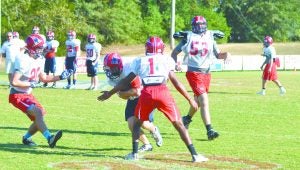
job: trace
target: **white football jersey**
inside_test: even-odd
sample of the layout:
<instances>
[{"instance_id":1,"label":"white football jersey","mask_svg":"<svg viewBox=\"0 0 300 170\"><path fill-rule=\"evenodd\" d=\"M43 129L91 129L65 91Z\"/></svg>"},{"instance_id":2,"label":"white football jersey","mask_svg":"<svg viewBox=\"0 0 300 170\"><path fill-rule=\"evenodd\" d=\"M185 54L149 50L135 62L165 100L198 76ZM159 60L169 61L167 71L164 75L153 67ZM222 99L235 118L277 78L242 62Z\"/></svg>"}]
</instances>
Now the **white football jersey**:
<instances>
[{"instance_id":1,"label":"white football jersey","mask_svg":"<svg viewBox=\"0 0 300 170\"><path fill-rule=\"evenodd\" d=\"M274 58L276 58L276 52L275 48L271 45L268 47L264 47L263 50L263 54L266 58L267 60L268 58L268 62L269 61Z\"/></svg>"},{"instance_id":2,"label":"white football jersey","mask_svg":"<svg viewBox=\"0 0 300 170\"><path fill-rule=\"evenodd\" d=\"M18 55L16 58L14 71L16 72L16 71L22 74L21 79L19 80L28 82L33 81L38 82L39 80L39 74L43 72L44 68L44 60L40 59L42 58L34 59L27 54L21 53L23 54ZM17 91L25 93L31 93L32 89L31 87L16 87L12 86L12 88L13 88Z\"/></svg>"},{"instance_id":3,"label":"white football jersey","mask_svg":"<svg viewBox=\"0 0 300 170\"><path fill-rule=\"evenodd\" d=\"M99 57L101 49L102 49L102 47L100 43L95 42L93 43L87 43L85 47L87 60L92 60L92 61L96 60L97 56Z\"/></svg>"},{"instance_id":4,"label":"white football jersey","mask_svg":"<svg viewBox=\"0 0 300 170\"><path fill-rule=\"evenodd\" d=\"M213 34L211 31L207 30L205 33L201 34L196 34L190 31L188 32L187 39L187 43L181 47L182 50L185 54L184 61L187 60L187 65L191 67L200 68L205 68L205 69L209 68L212 63L212 59L220 52L218 48L214 39Z\"/></svg>"},{"instance_id":5,"label":"white football jersey","mask_svg":"<svg viewBox=\"0 0 300 170\"><path fill-rule=\"evenodd\" d=\"M73 57L77 56L78 58L77 53L78 52L79 54L80 50L80 46L81 42L79 39L74 39L70 40L66 40L65 44L66 44L67 51L67 55L65 56L69 57ZM77 49L78 51L75 50Z\"/></svg>"},{"instance_id":6,"label":"white football jersey","mask_svg":"<svg viewBox=\"0 0 300 170\"><path fill-rule=\"evenodd\" d=\"M175 69L175 63L173 59L169 56L165 56L160 54L155 54L157 55L148 55L144 57L140 57L135 59L131 64L131 71L140 77L144 85L156 84L160 84L168 80L169 72Z\"/></svg>"},{"instance_id":7,"label":"white football jersey","mask_svg":"<svg viewBox=\"0 0 300 170\"><path fill-rule=\"evenodd\" d=\"M59 47L59 42L56 40L48 40L50 41L46 41L46 49L50 49L48 50L54 49L54 52L57 52L57 48Z\"/></svg>"},{"instance_id":8,"label":"white football jersey","mask_svg":"<svg viewBox=\"0 0 300 170\"><path fill-rule=\"evenodd\" d=\"M17 39L12 39L9 41L5 41L2 46L1 51L1 53L5 53L6 57L6 60L14 62L16 58L16 56L20 54L20 48L23 48L24 46L24 44L20 43L22 42L17 40Z\"/></svg>"}]
</instances>

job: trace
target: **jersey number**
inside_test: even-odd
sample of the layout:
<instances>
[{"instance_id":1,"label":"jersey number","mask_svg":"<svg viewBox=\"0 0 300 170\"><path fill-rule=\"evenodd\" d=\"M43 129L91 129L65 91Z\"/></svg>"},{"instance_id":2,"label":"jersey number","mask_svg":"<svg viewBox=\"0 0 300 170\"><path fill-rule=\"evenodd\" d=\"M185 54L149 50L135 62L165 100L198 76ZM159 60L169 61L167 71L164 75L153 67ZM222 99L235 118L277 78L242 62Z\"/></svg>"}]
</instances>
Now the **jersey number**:
<instances>
[{"instance_id":1,"label":"jersey number","mask_svg":"<svg viewBox=\"0 0 300 170\"><path fill-rule=\"evenodd\" d=\"M87 49L86 54L87 52L87 57L93 57L93 51L95 50L91 49Z\"/></svg>"},{"instance_id":2,"label":"jersey number","mask_svg":"<svg viewBox=\"0 0 300 170\"><path fill-rule=\"evenodd\" d=\"M33 81L31 80L37 81L38 79L38 74L40 70L40 67L36 68L33 68L31 71L30 75L31 75L29 79L29 81Z\"/></svg>"},{"instance_id":3,"label":"jersey number","mask_svg":"<svg viewBox=\"0 0 300 170\"><path fill-rule=\"evenodd\" d=\"M208 51L208 47L207 42L201 42L201 46L200 47L200 42L198 41L193 41L191 45L190 54L190 55L194 56L200 53L202 57L207 55Z\"/></svg>"},{"instance_id":4,"label":"jersey number","mask_svg":"<svg viewBox=\"0 0 300 170\"><path fill-rule=\"evenodd\" d=\"M67 46L67 51L70 52L74 51L73 50L72 46L70 45Z\"/></svg>"}]
</instances>

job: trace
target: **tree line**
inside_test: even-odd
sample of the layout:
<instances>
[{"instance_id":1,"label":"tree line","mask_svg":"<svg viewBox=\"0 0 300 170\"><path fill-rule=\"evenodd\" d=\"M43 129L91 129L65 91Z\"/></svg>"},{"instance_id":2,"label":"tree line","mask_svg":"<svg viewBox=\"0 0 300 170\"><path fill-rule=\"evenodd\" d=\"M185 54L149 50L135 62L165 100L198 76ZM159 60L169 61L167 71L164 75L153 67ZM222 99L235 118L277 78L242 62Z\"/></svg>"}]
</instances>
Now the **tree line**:
<instances>
[{"instance_id":1,"label":"tree line","mask_svg":"<svg viewBox=\"0 0 300 170\"><path fill-rule=\"evenodd\" d=\"M137 44L144 43L147 38L152 35L160 36L167 43L170 36L171 0L1 0L1 24L2 42L6 39L5 34L9 31L16 31L20 33L21 38L25 38L31 33L33 25L39 26L43 35L49 30L55 31L55 38L63 45L67 37L66 35L69 30L75 30L77 34L77 38L82 41L82 48L87 41L86 36L90 33L97 35L97 41L103 45L118 44ZM191 20L193 16L198 15L204 16L208 22L208 28L210 29L223 31L227 36L219 42L258 42L262 40L265 35L271 35L277 41L299 41L300 37L300 17L297 17L300 12L300 0L294 0L282 1L274 0L176 0L176 26L175 31L187 30L191 30ZM65 54L64 49L60 46L59 55Z\"/></svg>"}]
</instances>

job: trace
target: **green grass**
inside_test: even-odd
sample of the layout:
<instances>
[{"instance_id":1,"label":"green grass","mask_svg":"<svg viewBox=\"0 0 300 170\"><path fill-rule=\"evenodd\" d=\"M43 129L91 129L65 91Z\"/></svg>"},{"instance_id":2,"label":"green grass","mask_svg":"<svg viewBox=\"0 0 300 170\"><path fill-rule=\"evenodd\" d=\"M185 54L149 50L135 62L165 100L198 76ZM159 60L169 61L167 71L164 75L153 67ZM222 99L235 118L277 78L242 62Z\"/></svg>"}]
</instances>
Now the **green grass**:
<instances>
[{"instance_id":1,"label":"green grass","mask_svg":"<svg viewBox=\"0 0 300 170\"><path fill-rule=\"evenodd\" d=\"M204 126L198 113L194 118L189 130L197 151L206 155L212 160L207 163L197 165L184 161L191 161L187 149L172 126L160 112L155 112L155 124L159 127L164 139L164 145L160 148L155 146L152 152L144 154L146 159L136 162L124 161L122 157L131 151L131 135L124 120L124 109L126 102L115 96L104 102L97 101L96 97L100 94L99 91L52 89L35 89L34 94L43 105L47 111L45 118L47 125L52 132L61 129L65 132L62 138L54 149L48 148L46 141L40 133L36 134L33 139L40 146L32 148L21 145L21 138L30 124L29 120L25 115L8 103L8 90L6 86L0 86L0 140L0 169L51 169L51 164L53 169L107 169L110 165L116 169L127 169L131 166L137 166L136 168L188 169L192 168L217 169L250 169L253 162L275 164L282 169L299 169L300 155L300 130L300 91L299 87L300 77L300 72L285 71L278 72L281 81L287 90L287 94L280 97L278 89L273 83L269 81L266 96L258 96L254 93L260 90L261 82L261 72L213 72L209 97L213 125L222 135L214 141L207 141ZM186 114L188 110L188 104L180 94L170 85L173 95L182 113ZM190 91L183 73L177 73L178 76ZM167 155L155 160L146 158L154 155ZM2 81L6 80L7 76L2 73L0 77ZM221 161L219 157L223 157L231 161ZM80 80L87 80L86 76L81 75ZM103 80L105 75L101 74L99 80ZM155 143L151 137L147 135L152 143ZM176 159L172 162L166 162L170 159ZM119 168L115 163L122 164Z\"/></svg>"}]
</instances>

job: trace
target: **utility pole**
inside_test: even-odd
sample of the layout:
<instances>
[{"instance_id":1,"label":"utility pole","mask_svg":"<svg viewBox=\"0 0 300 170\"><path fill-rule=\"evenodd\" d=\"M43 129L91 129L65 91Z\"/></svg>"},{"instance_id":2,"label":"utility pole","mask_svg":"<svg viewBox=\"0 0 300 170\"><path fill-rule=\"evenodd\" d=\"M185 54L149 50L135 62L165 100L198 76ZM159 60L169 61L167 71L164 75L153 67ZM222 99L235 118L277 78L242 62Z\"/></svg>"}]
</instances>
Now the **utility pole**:
<instances>
[{"instance_id":1,"label":"utility pole","mask_svg":"<svg viewBox=\"0 0 300 170\"><path fill-rule=\"evenodd\" d=\"M170 38L170 46L171 50L173 50L175 45L174 44L174 40L173 35L175 32L175 4L176 0L172 0L172 4L171 15L171 23Z\"/></svg>"}]
</instances>

